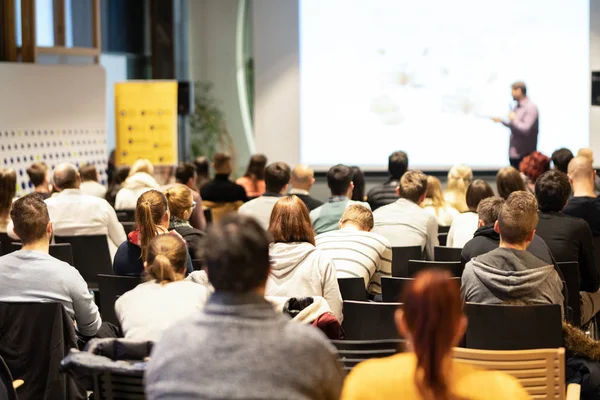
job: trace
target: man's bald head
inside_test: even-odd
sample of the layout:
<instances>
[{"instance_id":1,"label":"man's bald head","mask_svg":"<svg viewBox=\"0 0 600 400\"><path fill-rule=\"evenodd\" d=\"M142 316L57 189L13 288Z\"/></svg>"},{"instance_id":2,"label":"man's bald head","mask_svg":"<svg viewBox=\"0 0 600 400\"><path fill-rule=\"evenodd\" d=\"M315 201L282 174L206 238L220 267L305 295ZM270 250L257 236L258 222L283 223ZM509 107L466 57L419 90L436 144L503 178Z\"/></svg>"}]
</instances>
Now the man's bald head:
<instances>
[{"instance_id":1,"label":"man's bald head","mask_svg":"<svg viewBox=\"0 0 600 400\"><path fill-rule=\"evenodd\" d=\"M573 180L582 179L594 179L595 174L593 169L592 162L587 158L582 156L578 156L571 160L568 166L568 173L569 177Z\"/></svg>"},{"instance_id":2,"label":"man's bald head","mask_svg":"<svg viewBox=\"0 0 600 400\"><path fill-rule=\"evenodd\" d=\"M295 167L292 172L290 182L292 188L300 189L309 191L312 186L314 182L314 172L309 166L304 164L300 164Z\"/></svg>"},{"instance_id":3,"label":"man's bald head","mask_svg":"<svg viewBox=\"0 0 600 400\"><path fill-rule=\"evenodd\" d=\"M590 161L593 165L594 160L593 157L593 151L589 148L582 148L578 151L577 156L580 157L584 157L590 160Z\"/></svg>"},{"instance_id":4,"label":"man's bald head","mask_svg":"<svg viewBox=\"0 0 600 400\"><path fill-rule=\"evenodd\" d=\"M72 164L68 163L64 163L58 165L53 172L53 183L55 187L60 191L67 189L74 189L79 188L80 182L80 177L77 168Z\"/></svg>"}]
</instances>

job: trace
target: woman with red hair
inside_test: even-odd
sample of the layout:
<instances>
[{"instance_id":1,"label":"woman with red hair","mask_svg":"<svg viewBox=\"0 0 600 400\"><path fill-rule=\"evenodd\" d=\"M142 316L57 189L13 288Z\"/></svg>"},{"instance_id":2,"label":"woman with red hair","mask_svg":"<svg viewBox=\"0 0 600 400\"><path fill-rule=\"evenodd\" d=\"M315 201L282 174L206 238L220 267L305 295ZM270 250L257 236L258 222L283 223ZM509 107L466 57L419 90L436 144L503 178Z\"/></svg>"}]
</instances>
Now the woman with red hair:
<instances>
[{"instance_id":1,"label":"woman with red hair","mask_svg":"<svg viewBox=\"0 0 600 400\"><path fill-rule=\"evenodd\" d=\"M437 270L428 270L419 274L416 279L409 284L403 294L403 309L398 309L395 317L398 330L409 342L409 352L364 362L355 367L347 378L343 389L342 400L367 399L422 399L433 400L456 399L469 400L482 399L530 399L529 395L514 378L500 372L480 370L474 367L457 362L452 359L452 350L463 336L468 322L462 310L462 303L459 285L448 272Z\"/></svg>"},{"instance_id":2,"label":"woman with red hair","mask_svg":"<svg viewBox=\"0 0 600 400\"><path fill-rule=\"evenodd\" d=\"M535 151L523 159L520 164L519 167L520 172L526 177L526 182L528 190L535 195L535 184L537 180L542 174L550 169L550 163L551 159L538 151Z\"/></svg>"}]
</instances>

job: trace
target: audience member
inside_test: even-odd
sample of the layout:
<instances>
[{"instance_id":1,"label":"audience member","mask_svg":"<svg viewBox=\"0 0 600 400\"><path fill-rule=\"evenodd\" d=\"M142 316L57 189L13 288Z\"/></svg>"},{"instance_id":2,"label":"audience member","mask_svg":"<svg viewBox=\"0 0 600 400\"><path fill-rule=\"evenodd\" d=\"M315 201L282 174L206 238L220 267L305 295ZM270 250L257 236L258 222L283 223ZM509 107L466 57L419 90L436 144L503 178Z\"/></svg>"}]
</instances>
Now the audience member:
<instances>
[{"instance_id":1,"label":"audience member","mask_svg":"<svg viewBox=\"0 0 600 400\"><path fill-rule=\"evenodd\" d=\"M338 164L329 169L327 176L328 186L331 192L331 196L327 203L310 211L310 218L316 234L319 234L338 229L338 223L345 209L352 204L362 204L369 208L368 203L358 202L350 200L354 186L352 180L352 169L344 165Z\"/></svg>"},{"instance_id":2,"label":"audience member","mask_svg":"<svg viewBox=\"0 0 600 400\"><path fill-rule=\"evenodd\" d=\"M379 208L373 213L374 221L373 232L381 235L387 239L393 247L401 247L421 245L428 260L433 260L434 254L434 247L439 245L438 236L438 226L436 218L419 206L424 201L427 188L427 177L421 171L409 171L403 175L396 190L400 198L393 203Z\"/></svg>"},{"instance_id":3,"label":"audience member","mask_svg":"<svg viewBox=\"0 0 600 400\"><path fill-rule=\"evenodd\" d=\"M487 253L474 258L466 264L462 277L462 293L465 301L486 304L498 304L516 302L523 302L529 304L559 304L563 310L562 281L552 265L536 257L526 250L533 239L538 219L536 198L530 193L522 191L512 193L502 206L495 224L500 236L499 247Z\"/></svg>"},{"instance_id":4,"label":"audience member","mask_svg":"<svg viewBox=\"0 0 600 400\"><path fill-rule=\"evenodd\" d=\"M126 240L120 245L114 258L113 270L116 275L133 276L141 276L144 270L144 264L147 260L149 244L153 237L159 235L169 233L170 214L166 197L160 192L156 190L150 190L145 192L138 198L135 213L135 230L129 233ZM187 272L192 272L192 267L191 260L188 256L186 263ZM171 231L172 234L179 235L176 231Z\"/></svg>"},{"instance_id":5,"label":"audience member","mask_svg":"<svg viewBox=\"0 0 600 400\"><path fill-rule=\"evenodd\" d=\"M139 159L132 166L127 179L123 182L122 187L117 194L115 200L115 209L120 210L131 210L135 209L138 198L145 192L153 189L157 189L160 187L154 177L154 168L150 161L143 159Z\"/></svg>"},{"instance_id":6,"label":"audience member","mask_svg":"<svg viewBox=\"0 0 600 400\"><path fill-rule=\"evenodd\" d=\"M264 168L264 181L266 186L266 190L261 196L243 204L238 211L241 214L245 214L254 217L266 231L268 229L272 211L275 204L287 191L291 172L289 166L282 162L275 162Z\"/></svg>"},{"instance_id":7,"label":"audience member","mask_svg":"<svg viewBox=\"0 0 600 400\"><path fill-rule=\"evenodd\" d=\"M266 156L259 154L255 154L250 159L248 166L244 175L236 180L237 184L242 186L245 190L248 198L255 198L262 195L266 191L265 176L265 169L267 162Z\"/></svg>"},{"instance_id":8,"label":"audience member","mask_svg":"<svg viewBox=\"0 0 600 400\"><path fill-rule=\"evenodd\" d=\"M7 230L10 220L10 213L13 201L15 197L17 180L16 173L13 169L8 169L0 168L0 232L5 233Z\"/></svg>"},{"instance_id":9,"label":"audience member","mask_svg":"<svg viewBox=\"0 0 600 400\"><path fill-rule=\"evenodd\" d=\"M391 399L514 399L530 399L528 395L515 378L500 372L479 370L474 367L453 360L453 348L458 345L466 330L467 320L463 312L463 305L458 284L450 278L450 273L437 270L423 271L408 286L403 294L403 308L396 311L395 319L397 327L402 336L410 342L410 351L388 357L369 360L354 367L345 382L341 399L346 400Z\"/></svg>"},{"instance_id":10,"label":"audience member","mask_svg":"<svg viewBox=\"0 0 600 400\"><path fill-rule=\"evenodd\" d=\"M366 201L365 190L365 178L363 173L361 169L356 166L352 166L352 180L354 186L353 190L352 195L350 199L355 201L364 202Z\"/></svg>"},{"instance_id":11,"label":"audience member","mask_svg":"<svg viewBox=\"0 0 600 400\"><path fill-rule=\"evenodd\" d=\"M583 148L578 151L577 156L579 156L587 158L592 164L593 166L594 162L593 153L591 149L587 148ZM594 190L596 195L600 197L600 178L597 174L595 177L594 184Z\"/></svg>"},{"instance_id":12,"label":"audience member","mask_svg":"<svg viewBox=\"0 0 600 400\"><path fill-rule=\"evenodd\" d=\"M142 340L155 342L159 340L166 329L194 316L202 309L208 297L208 292L205 287L190 281L183 281L186 274L186 267L187 249L184 241L174 235L160 235L152 238L148 247L147 260L144 264L146 281L117 299L115 306L115 311L126 339Z\"/></svg>"},{"instance_id":13,"label":"audience member","mask_svg":"<svg viewBox=\"0 0 600 400\"><path fill-rule=\"evenodd\" d=\"M117 194L122 187L123 181L124 183L129 174L130 170L130 166L122 166L118 167L114 173L111 181L109 181L109 185L107 190L105 199L114 207Z\"/></svg>"},{"instance_id":14,"label":"audience member","mask_svg":"<svg viewBox=\"0 0 600 400\"><path fill-rule=\"evenodd\" d=\"M90 337L96 335L101 326L102 321L97 307L85 281L77 270L68 264L49 256L49 247L53 232L47 206L40 194L34 193L25 196L15 201L11 211L14 232L18 235L23 245L21 250L0 257L0 302L54 302L62 304L70 317L76 321L75 327L79 334Z\"/></svg>"},{"instance_id":15,"label":"audience member","mask_svg":"<svg viewBox=\"0 0 600 400\"><path fill-rule=\"evenodd\" d=\"M521 162L519 168L520 172L526 177L526 187L531 193L535 193L535 184L537 180L542 174L550 169L550 159L539 151L535 151L529 155L524 158Z\"/></svg>"},{"instance_id":16,"label":"audience member","mask_svg":"<svg viewBox=\"0 0 600 400\"><path fill-rule=\"evenodd\" d=\"M427 189L425 199L421 205L422 208L435 217L439 226L447 227L451 225L454 218L458 213L458 211L447 204L444 198L441 186L439 179L433 176L427 176Z\"/></svg>"},{"instance_id":17,"label":"audience member","mask_svg":"<svg viewBox=\"0 0 600 400\"><path fill-rule=\"evenodd\" d=\"M578 156L571 161L568 166L568 176L572 187L573 195L568 201L567 205L564 207L563 212L567 215L584 219L588 224L594 237L600 237L600 200L595 193L594 186L594 182L596 175L591 162L585 157Z\"/></svg>"},{"instance_id":18,"label":"audience member","mask_svg":"<svg viewBox=\"0 0 600 400\"><path fill-rule=\"evenodd\" d=\"M266 295L271 296L293 297L318 296L325 298L335 317L342 323L342 300L337 280L335 267L331 259L325 256L322 251L315 247L315 237L310 222L308 211L303 202L295 196L286 196L277 201L272 212L269 227L269 231L273 237L273 243L270 248L271 268L266 287Z\"/></svg>"},{"instance_id":19,"label":"audience member","mask_svg":"<svg viewBox=\"0 0 600 400\"><path fill-rule=\"evenodd\" d=\"M561 212L567 201L571 192L571 188L567 175L561 172L553 170L542 174L536 182L535 191L539 209L539 219L536 232L545 241L557 262L577 261L579 265L582 325L586 323L600 310L600 276L595 261L593 239L592 233L587 223L582 219L569 216Z\"/></svg>"},{"instance_id":20,"label":"audience member","mask_svg":"<svg viewBox=\"0 0 600 400\"><path fill-rule=\"evenodd\" d=\"M551 156L551 159L554 169L566 174L567 172L568 166L570 162L574 157L573 153L569 149L565 148L561 148L554 151Z\"/></svg>"},{"instance_id":21,"label":"audience member","mask_svg":"<svg viewBox=\"0 0 600 400\"><path fill-rule=\"evenodd\" d=\"M471 168L463 164L458 164L453 166L448 173L448 179L446 191L444 197L447 203L461 213L464 212L469 211L469 207L466 203L466 192L472 180L472 172Z\"/></svg>"},{"instance_id":22,"label":"audience member","mask_svg":"<svg viewBox=\"0 0 600 400\"><path fill-rule=\"evenodd\" d=\"M339 223L340 230L324 233L316 237L316 247L322 251L324 255L332 259L337 273L337 278L343 278L362 277L365 282L365 288L373 295L381 295L381 276L391 276L392 249L388 240L382 236L371 232L374 224L372 211L361 205L356 204L348 207L342 216Z\"/></svg>"},{"instance_id":23,"label":"audience member","mask_svg":"<svg viewBox=\"0 0 600 400\"><path fill-rule=\"evenodd\" d=\"M189 222L192 227L204 231L206 228L206 220L203 209L202 199L196 188L197 173L194 164L186 162L181 162L175 170L175 177L177 184L181 184L184 185L190 189L195 205L189 218Z\"/></svg>"},{"instance_id":24,"label":"audience member","mask_svg":"<svg viewBox=\"0 0 600 400\"><path fill-rule=\"evenodd\" d=\"M175 185L166 190L164 194L167 200L170 213L169 230L175 230L186 242L190 257L194 264L201 264L202 257L201 252L202 240L204 236L203 232L193 227L189 221L194 209L199 206L193 200L192 190L184 185Z\"/></svg>"},{"instance_id":25,"label":"audience member","mask_svg":"<svg viewBox=\"0 0 600 400\"><path fill-rule=\"evenodd\" d=\"M310 211L322 205L322 202L310 196L309 192L315 181L314 176L314 171L309 166L302 164L298 164L291 172L290 184L291 188L289 192L290 195L295 195L302 200Z\"/></svg>"},{"instance_id":26,"label":"audience member","mask_svg":"<svg viewBox=\"0 0 600 400\"><path fill-rule=\"evenodd\" d=\"M402 151L396 151L389 156L388 161L388 169L390 176L388 180L384 183L373 187L367 194L367 200L373 212L380 207L390 204L396 201L398 197L396 189L401 178L408 169L409 161L407 154Z\"/></svg>"},{"instance_id":27,"label":"audience member","mask_svg":"<svg viewBox=\"0 0 600 400\"><path fill-rule=\"evenodd\" d=\"M501 197L506 200L511 193L520 190L524 191L528 189L527 188L523 177L518 170L511 166L500 169L497 174L496 179L496 183L498 194Z\"/></svg>"},{"instance_id":28,"label":"audience member","mask_svg":"<svg viewBox=\"0 0 600 400\"><path fill-rule=\"evenodd\" d=\"M208 158L204 156L198 156L194 161L195 166L197 175L196 185L196 189L199 193L202 187L210 180L209 169L210 171L210 162Z\"/></svg>"},{"instance_id":29,"label":"audience member","mask_svg":"<svg viewBox=\"0 0 600 400\"><path fill-rule=\"evenodd\" d=\"M269 237L255 220L246 216L230 215L223 218L207 235L206 260L208 276L215 291L199 314L168 329L159 342L154 347L145 377L146 393L149 400L172 398L183 399L231 399L235 398L306 399L334 400L339 398L343 379L343 374L334 348L318 329L289 321L288 317L275 311L272 305L264 299L265 285L270 271Z\"/></svg>"},{"instance_id":30,"label":"audience member","mask_svg":"<svg viewBox=\"0 0 600 400\"><path fill-rule=\"evenodd\" d=\"M35 162L27 168L26 172L31 182L34 187L34 192L39 194L45 199L50 198L50 188L48 167L45 163L41 162Z\"/></svg>"},{"instance_id":31,"label":"audience member","mask_svg":"<svg viewBox=\"0 0 600 400\"><path fill-rule=\"evenodd\" d=\"M214 179L204 184L201 190L201 195L204 200L216 203L225 203L244 202L248 201L245 188L231 181L228 176L232 173L231 156L225 153L216 153L214 157L213 164L215 171L215 175ZM239 208L240 203L235 209Z\"/></svg>"},{"instance_id":32,"label":"audience member","mask_svg":"<svg viewBox=\"0 0 600 400\"><path fill-rule=\"evenodd\" d=\"M98 172L95 165L91 164L87 164L79 168L79 172L81 179L80 190L85 194L97 197L104 199L107 191L107 188L103 185L99 183Z\"/></svg>"},{"instance_id":33,"label":"audience member","mask_svg":"<svg viewBox=\"0 0 600 400\"><path fill-rule=\"evenodd\" d=\"M493 190L484 180L478 179L472 182L467 188L466 197L467 211L457 215L454 219L448 233L447 242L448 247L462 248L468 241L472 239L474 234L478 227L478 223L477 208L481 200L494 196Z\"/></svg>"}]
</instances>

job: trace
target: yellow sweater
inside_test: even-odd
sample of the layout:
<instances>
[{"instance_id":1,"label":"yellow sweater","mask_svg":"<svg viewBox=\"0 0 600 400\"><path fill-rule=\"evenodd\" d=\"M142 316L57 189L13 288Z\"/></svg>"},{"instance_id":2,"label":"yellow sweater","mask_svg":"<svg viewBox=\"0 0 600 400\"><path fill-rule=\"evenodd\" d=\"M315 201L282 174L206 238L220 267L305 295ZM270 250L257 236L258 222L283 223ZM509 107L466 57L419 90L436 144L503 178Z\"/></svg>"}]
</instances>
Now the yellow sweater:
<instances>
[{"instance_id":1,"label":"yellow sweater","mask_svg":"<svg viewBox=\"0 0 600 400\"><path fill-rule=\"evenodd\" d=\"M356 366L348 376L345 382L341 398L342 400L393 399L422 399L414 380L416 365L416 358L414 353L404 353L384 358L366 361ZM491 400L510 399L515 400L530 399L530 397L515 378L500 372L479 370L471 366L453 361L450 376L450 391L454 398L473 400Z\"/></svg>"}]
</instances>

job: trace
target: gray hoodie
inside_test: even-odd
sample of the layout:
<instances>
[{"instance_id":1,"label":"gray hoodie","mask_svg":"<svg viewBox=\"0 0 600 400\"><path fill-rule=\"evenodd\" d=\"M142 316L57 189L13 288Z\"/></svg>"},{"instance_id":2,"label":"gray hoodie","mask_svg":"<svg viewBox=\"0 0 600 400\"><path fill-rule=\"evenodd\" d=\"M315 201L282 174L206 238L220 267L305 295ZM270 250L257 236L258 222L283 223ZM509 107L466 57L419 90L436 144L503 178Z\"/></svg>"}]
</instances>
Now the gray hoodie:
<instances>
[{"instance_id":1,"label":"gray hoodie","mask_svg":"<svg viewBox=\"0 0 600 400\"><path fill-rule=\"evenodd\" d=\"M461 291L465 301L486 304L498 304L508 302L522 302L528 304L559 304L563 313L563 306L562 283L553 266L537 258L527 251L505 248L498 248L483 255L476 257L466 264L462 277Z\"/></svg>"}]
</instances>

